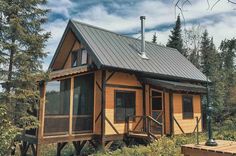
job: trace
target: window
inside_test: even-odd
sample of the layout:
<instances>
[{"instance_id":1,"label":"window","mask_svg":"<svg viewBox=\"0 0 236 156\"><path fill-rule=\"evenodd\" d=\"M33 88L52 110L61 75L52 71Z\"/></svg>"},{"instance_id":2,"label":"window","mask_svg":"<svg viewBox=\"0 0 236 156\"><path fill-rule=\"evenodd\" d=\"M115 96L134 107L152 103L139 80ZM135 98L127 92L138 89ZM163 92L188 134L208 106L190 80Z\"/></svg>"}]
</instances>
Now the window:
<instances>
[{"instance_id":1,"label":"window","mask_svg":"<svg viewBox=\"0 0 236 156\"><path fill-rule=\"evenodd\" d=\"M182 96L183 104L183 119L192 119L193 117L193 97L188 95L184 95Z\"/></svg>"},{"instance_id":2,"label":"window","mask_svg":"<svg viewBox=\"0 0 236 156\"><path fill-rule=\"evenodd\" d=\"M76 51L77 52L72 52L72 67L77 67L78 65L78 52Z\"/></svg>"},{"instance_id":3,"label":"window","mask_svg":"<svg viewBox=\"0 0 236 156\"><path fill-rule=\"evenodd\" d=\"M46 105L45 112L46 110L46 115L67 115L69 114L70 96L70 79L64 79L66 80L58 81L51 81L47 83L46 90Z\"/></svg>"},{"instance_id":4,"label":"window","mask_svg":"<svg viewBox=\"0 0 236 156\"><path fill-rule=\"evenodd\" d=\"M115 91L115 120L116 122L120 122L125 121L125 120L128 116L132 116L135 115L135 92L129 91Z\"/></svg>"},{"instance_id":5,"label":"window","mask_svg":"<svg viewBox=\"0 0 236 156\"><path fill-rule=\"evenodd\" d=\"M47 83L46 88L46 98L45 111L44 130L44 134L45 136L54 135L63 135L68 134L69 130L69 118L70 98L70 83L71 79L63 79L65 80L57 81L51 81Z\"/></svg>"},{"instance_id":6,"label":"window","mask_svg":"<svg viewBox=\"0 0 236 156\"><path fill-rule=\"evenodd\" d=\"M94 96L94 75L92 74L86 74L88 75L84 75L76 77L75 76L74 83L74 94L73 99L74 97L73 104L73 122L72 127L73 133L80 133L81 131L85 132L86 131L91 131L93 128L93 116Z\"/></svg>"},{"instance_id":7,"label":"window","mask_svg":"<svg viewBox=\"0 0 236 156\"><path fill-rule=\"evenodd\" d=\"M88 56L87 51L86 49L84 49L77 51L73 51L72 53L71 64L72 62L71 66L73 67L77 67L78 66L87 64L88 60Z\"/></svg>"},{"instance_id":8,"label":"window","mask_svg":"<svg viewBox=\"0 0 236 156\"><path fill-rule=\"evenodd\" d=\"M87 50L83 49L81 53L81 65L87 64L87 58L88 54L87 56Z\"/></svg>"}]
</instances>

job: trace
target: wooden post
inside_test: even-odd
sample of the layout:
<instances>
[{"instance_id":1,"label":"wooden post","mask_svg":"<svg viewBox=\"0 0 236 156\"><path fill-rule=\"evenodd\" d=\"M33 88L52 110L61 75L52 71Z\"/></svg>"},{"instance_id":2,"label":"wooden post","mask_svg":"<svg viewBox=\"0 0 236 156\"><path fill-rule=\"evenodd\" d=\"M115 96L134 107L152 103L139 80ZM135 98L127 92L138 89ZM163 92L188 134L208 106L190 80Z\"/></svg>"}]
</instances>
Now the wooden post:
<instances>
[{"instance_id":1,"label":"wooden post","mask_svg":"<svg viewBox=\"0 0 236 156\"><path fill-rule=\"evenodd\" d=\"M41 90L40 91L40 103L38 112L39 126L37 136L38 140L39 138L38 142L41 142L39 141L43 138L44 124L45 108L46 92L46 82L42 82L42 84L40 86Z\"/></svg>"},{"instance_id":2,"label":"wooden post","mask_svg":"<svg viewBox=\"0 0 236 156\"><path fill-rule=\"evenodd\" d=\"M169 94L169 103L170 107L169 105L170 113L170 135L173 135L174 133L174 127L173 123L174 125L173 120L173 94L171 91Z\"/></svg>"},{"instance_id":3,"label":"wooden post","mask_svg":"<svg viewBox=\"0 0 236 156\"><path fill-rule=\"evenodd\" d=\"M71 78L71 82L70 85L71 83L70 88L70 108L69 123L69 135L72 135L72 126L73 122L72 124L73 120L73 101L74 87L74 77Z\"/></svg>"},{"instance_id":4,"label":"wooden post","mask_svg":"<svg viewBox=\"0 0 236 156\"><path fill-rule=\"evenodd\" d=\"M143 100L143 116L146 116L146 92L145 83L142 84ZM144 133L145 131L146 133L146 120L143 120Z\"/></svg>"},{"instance_id":5,"label":"wooden post","mask_svg":"<svg viewBox=\"0 0 236 156\"><path fill-rule=\"evenodd\" d=\"M82 142L78 141L73 141L73 144L76 151L76 155L80 155L81 153L81 151L85 145L86 145L87 141L80 141Z\"/></svg>"},{"instance_id":6,"label":"wooden post","mask_svg":"<svg viewBox=\"0 0 236 156\"><path fill-rule=\"evenodd\" d=\"M57 143L57 156L60 156L61 155L61 151L65 146L67 143L68 142L64 142L62 143Z\"/></svg>"},{"instance_id":7,"label":"wooden post","mask_svg":"<svg viewBox=\"0 0 236 156\"><path fill-rule=\"evenodd\" d=\"M36 137L37 137L36 150L36 156L40 156L41 154L41 140L43 139L44 127L44 123L45 109L46 93L46 83L45 81L41 81L39 85L40 91L40 99L38 112L39 128L38 126Z\"/></svg>"},{"instance_id":8,"label":"wooden post","mask_svg":"<svg viewBox=\"0 0 236 156\"><path fill-rule=\"evenodd\" d=\"M166 134L166 118L165 114L166 114L165 110L166 106L165 97L165 89L164 89L162 98L163 104L162 103L163 107L162 109L163 111L163 116L165 116L161 119L163 119L162 124L162 131L163 129L162 134L164 130L164 134Z\"/></svg>"},{"instance_id":9,"label":"wooden post","mask_svg":"<svg viewBox=\"0 0 236 156\"><path fill-rule=\"evenodd\" d=\"M102 111L101 118L101 145L103 150L105 147L105 142L104 137L105 139L104 135L105 137L105 107L106 109L105 104L106 100L105 102L106 94L105 96L106 92L106 71L104 70L102 70L102 94L101 103L102 101L101 108L101 113Z\"/></svg>"}]
</instances>

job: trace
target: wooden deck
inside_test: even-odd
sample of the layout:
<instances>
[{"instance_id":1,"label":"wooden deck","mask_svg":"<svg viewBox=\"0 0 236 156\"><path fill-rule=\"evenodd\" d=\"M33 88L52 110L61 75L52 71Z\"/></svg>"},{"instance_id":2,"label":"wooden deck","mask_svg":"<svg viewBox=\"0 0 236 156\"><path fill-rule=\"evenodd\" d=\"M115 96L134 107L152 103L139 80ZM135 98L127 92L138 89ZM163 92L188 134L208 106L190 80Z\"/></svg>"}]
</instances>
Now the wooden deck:
<instances>
[{"instance_id":1,"label":"wooden deck","mask_svg":"<svg viewBox=\"0 0 236 156\"><path fill-rule=\"evenodd\" d=\"M230 141L220 140L216 140L218 146L205 146L205 142L198 145L193 144L183 145L181 149L182 150L182 154L184 154L184 156L236 156L236 142Z\"/></svg>"}]
</instances>

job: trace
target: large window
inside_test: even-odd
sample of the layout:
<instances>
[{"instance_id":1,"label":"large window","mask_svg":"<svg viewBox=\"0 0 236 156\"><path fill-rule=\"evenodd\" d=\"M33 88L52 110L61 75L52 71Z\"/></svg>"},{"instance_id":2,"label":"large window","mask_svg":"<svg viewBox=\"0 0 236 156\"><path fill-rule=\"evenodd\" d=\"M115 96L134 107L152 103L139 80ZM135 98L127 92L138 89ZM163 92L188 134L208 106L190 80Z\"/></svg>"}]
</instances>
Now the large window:
<instances>
[{"instance_id":1,"label":"large window","mask_svg":"<svg viewBox=\"0 0 236 156\"><path fill-rule=\"evenodd\" d=\"M135 92L131 91L115 91L115 121L117 122L121 122L125 121L125 120L128 116L132 116L135 115Z\"/></svg>"},{"instance_id":2,"label":"large window","mask_svg":"<svg viewBox=\"0 0 236 156\"><path fill-rule=\"evenodd\" d=\"M68 134L69 130L69 118L70 98L70 80L72 79L64 79L66 80L56 81L51 81L47 83L46 88L46 95L45 112L44 131L44 135L61 135Z\"/></svg>"},{"instance_id":3,"label":"large window","mask_svg":"<svg viewBox=\"0 0 236 156\"><path fill-rule=\"evenodd\" d=\"M56 81L52 81L47 83L46 90L46 104L45 109L46 107L45 114L48 115L65 115L69 114L70 96L70 79L64 79L66 80Z\"/></svg>"},{"instance_id":4,"label":"large window","mask_svg":"<svg viewBox=\"0 0 236 156\"><path fill-rule=\"evenodd\" d=\"M74 91L73 110L73 131L77 132L82 131L87 131L92 130L93 120L92 122L93 113L94 93L94 75L92 74L86 74L88 75L79 76L74 79Z\"/></svg>"},{"instance_id":5,"label":"large window","mask_svg":"<svg viewBox=\"0 0 236 156\"><path fill-rule=\"evenodd\" d=\"M189 95L184 95L182 96L183 104L183 119L193 119L193 97Z\"/></svg>"}]
</instances>

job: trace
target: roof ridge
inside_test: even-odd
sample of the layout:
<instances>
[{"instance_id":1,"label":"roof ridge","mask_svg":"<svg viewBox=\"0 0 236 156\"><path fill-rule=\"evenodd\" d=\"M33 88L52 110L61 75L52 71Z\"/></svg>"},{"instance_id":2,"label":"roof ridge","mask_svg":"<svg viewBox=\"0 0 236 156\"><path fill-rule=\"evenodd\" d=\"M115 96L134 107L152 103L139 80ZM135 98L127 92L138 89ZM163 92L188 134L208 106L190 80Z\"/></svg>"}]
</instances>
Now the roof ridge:
<instances>
[{"instance_id":1,"label":"roof ridge","mask_svg":"<svg viewBox=\"0 0 236 156\"><path fill-rule=\"evenodd\" d=\"M90 27L104 31L115 34L119 36L124 37L135 40L140 40L140 39L132 37L133 36L128 36L117 33L113 31L109 30L99 27L89 24L79 21L71 19L69 20L73 22L71 23L75 22L76 23ZM154 43L150 41L144 41L147 42L149 44L155 45L161 47L172 49L176 50L175 48L169 47L155 43Z\"/></svg>"}]
</instances>

